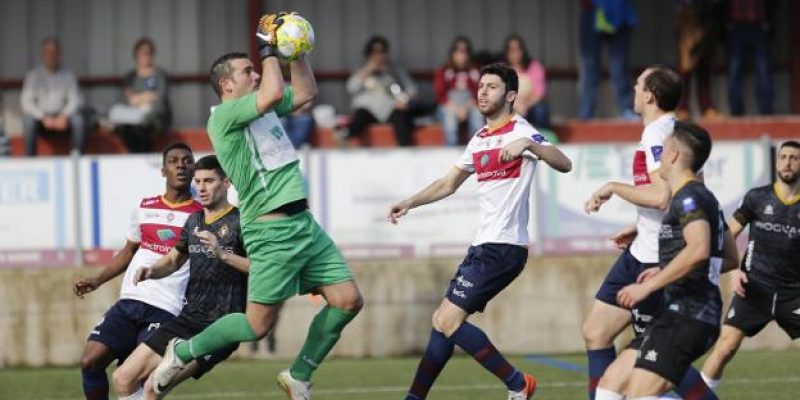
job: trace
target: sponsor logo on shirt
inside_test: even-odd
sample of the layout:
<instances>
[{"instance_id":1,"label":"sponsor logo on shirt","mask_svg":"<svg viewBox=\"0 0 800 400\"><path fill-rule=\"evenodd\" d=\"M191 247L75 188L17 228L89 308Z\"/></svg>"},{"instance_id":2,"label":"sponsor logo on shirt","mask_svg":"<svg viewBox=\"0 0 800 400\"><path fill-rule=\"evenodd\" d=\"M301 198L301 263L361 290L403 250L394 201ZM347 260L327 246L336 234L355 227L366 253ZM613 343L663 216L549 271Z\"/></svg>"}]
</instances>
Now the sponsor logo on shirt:
<instances>
[{"instance_id":1,"label":"sponsor logo on shirt","mask_svg":"<svg viewBox=\"0 0 800 400\"><path fill-rule=\"evenodd\" d=\"M782 224L774 222L756 221L755 223L755 227L769 232L782 233L787 235L791 239L798 235L798 228L794 226L787 224Z\"/></svg>"},{"instance_id":2,"label":"sponsor logo on shirt","mask_svg":"<svg viewBox=\"0 0 800 400\"><path fill-rule=\"evenodd\" d=\"M651 152L655 161L656 162L660 162L663 151L663 146L659 145L657 146L652 146L651 148Z\"/></svg>"},{"instance_id":3,"label":"sponsor logo on shirt","mask_svg":"<svg viewBox=\"0 0 800 400\"><path fill-rule=\"evenodd\" d=\"M174 232L170 229L158 229L157 234L158 238L162 241L166 241L174 239L176 236Z\"/></svg>"},{"instance_id":4,"label":"sponsor logo on shirt","mask_svg":"<svg viewBox=\"0 0 800 400\"><path fill-rule=\"evenodd\" d=\"M652 183L648 171L646 157L646 153L642 150L637 150L634 157L633 164L633 171L634 185L637 186L650 184Z\"/></svg>"},{"instance_id":5,"label":"sponsor logo on shirt","mask_svg":"<svg viewBox=\"0 0 800 400\"><path fill-rule=\"evenodd\" d=\"M697 207L696 203L692 197L686 197L682 202L682 206L683 210L685 213L689 213L697 209Z\"/></svg>"},{"instance_id":6,"label":"sponsor logo on shirt","mask_svg":"<svg viewBox=\"0 0 800 400\"><path fill-rule=\"evenodd\" d=\"M500 149L495 148L487 151L478 152L473 154L473 161L476 166L476 175L479 182L517 178L520 176L522 163L522 159L518 158L509 162L500 162Z\"/></svg>"}]
</instances>

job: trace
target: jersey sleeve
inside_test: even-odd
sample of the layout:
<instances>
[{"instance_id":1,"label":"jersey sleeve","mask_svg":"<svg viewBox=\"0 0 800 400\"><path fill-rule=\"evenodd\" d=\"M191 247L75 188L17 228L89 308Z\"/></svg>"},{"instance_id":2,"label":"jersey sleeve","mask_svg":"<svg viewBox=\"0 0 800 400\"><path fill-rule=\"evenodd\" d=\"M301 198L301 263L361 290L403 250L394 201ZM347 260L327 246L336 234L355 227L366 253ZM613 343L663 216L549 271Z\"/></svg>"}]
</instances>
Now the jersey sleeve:
<instances>
[{"instance_id":1,"label":"jersey sleeve","mask_svg":"<svg viewBox=\"0 0 800 400\"><path fill-rule=\"evenodd\" d=\"M733 214L733 218L743 226L745 226L751 222L755 216L754 197L753 191L748 191L745 195L739 207L735 210Z\"/></svg>"},{"instance_id":2,"label":"jersey sleeve","mask_svg":"<svg viewBox=\"0 0 800 400\"><path fill-rule=\"evenodd\" d=\"M130 216L130 220L126 237L127 240L137 243L141 242L141 232L139 218L139 208L137 205L131 212Z\"/></svg>"},{"instance_id":3,"label":"jersey sleeve","mask_svg":"<svg viewBox=\"0 0 800 400\"><path fill-rule=\"evenodd\" d=\"M673 204L674 209L677 213L678 219L682 228L684 228L690 223L699 220L705 220L710 223L711 221L703 206L700 202L701 200L696 196L690 193L681 196L675 199L676 204Z\"/></svg>"},{"instance_id":4,"label":"jersey sleeve","mask_svg":"<svg viewBox=\"0 0 800 400\"><path fill-rule=\"evenodd\" d=\"M212 113L208 125L209 134L225 134L235 130L234 128L241 127L247 125L254 120L260 117L257 108L257 96L255 92L242 97L226 101L216 107Z\"/></svg>"},{"instance_id":5,"label":"jersey sleeve","mask_svg":"<svg viewBox=\"0 0 800 400\"><path fill-rule=\"evenodd\" d=\"M653 131L646 129L641 141L641 146L646 155L647 172L649 173L659 168L663 149L663 140L659 134Z\"/></svg>"},{"instance_id":6,"label":"jersey sleeve","mask_svg":"<svg viewBox=\"0 0 800 400\"><path fill-rule=\"evenodd\" d=\"M474 164L472 140L470 142L456 163L456 167L457 167L470 173L474 173L475 171Z\"/></svg>"},{"instance_id":7,"label":"jersey sleeve","mask_svg":"<svg viewBox=\"0 0 800 400\"><path fill-rule=\"evenodd\" d=\"M282 100L273 108L279 118L281 118L292 113L293 103L293 90L291 86L285 86Z\"/></svg>"}]
</instances>

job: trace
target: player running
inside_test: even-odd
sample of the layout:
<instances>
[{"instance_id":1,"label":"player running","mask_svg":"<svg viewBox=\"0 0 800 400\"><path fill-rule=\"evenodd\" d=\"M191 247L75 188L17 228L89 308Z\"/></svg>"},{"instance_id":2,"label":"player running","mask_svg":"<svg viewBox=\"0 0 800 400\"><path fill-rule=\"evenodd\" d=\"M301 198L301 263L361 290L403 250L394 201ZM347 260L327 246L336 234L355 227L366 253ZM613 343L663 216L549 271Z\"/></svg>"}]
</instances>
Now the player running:
<instances>
[{"instance_id":1,"label":"player running","mask_svg":"<svg viewBox=\"0 0 800 400\"><path fill-rule=\"evenodd\" d=\"M79 280L74 283L73 291L78 297L82 297L125 271L119 300L108 310L89 335L81 360L81 368L84 393L87 400L108 399L109 386L106 368L115 358L121 364L135 347L162 323L173 319L183 308L184 294L189 271L187 263L168 278L139 285L134 285L133 277L139 266L148 265L170 251L180 238L184 224L190 215L203 207L192 199L190 189L191 180L194 172L194 158L190 148L186 144L177 143L165 148L162 157L162 174L166 179L166 191L164 195L142 199L138 207L133 210L126 245L97 276Z\"/></svg>"},{"instance_id":2,"label":"player running","mask_svg":"<svg viewBox=\"0 0 800 400\"><path fill-rule=\"evenodd\" d=\"M646 327L626 391L628 399L651 399L670 390L678 385L692 363L709 349L718 336L721 313L721 299L718 283L721 273L736 266L737 255L733 239L725 224L721 209L715 197L696 177L711 152L711 138L705 130L696 125L676 121L673 134L665 139L659 175L671 187L672 199L659 231L659 262L662 270L643 282L628 285L617 293L617 304L630 309L652 294L664 289L664 312Z\"/></svg>"},{"instance_id":3,"label":"player running","mask_svg":"<svg viewBox=\"0 0 800 400\"><path fill-rule=\"evenodd\" d=\"M541 160L560 172L570 172L572 162L554 146L550 145L526 120L511 111L517 95L518 83L516 72L505 64L493 64L482 68L477 98L478 106L488 123L471 140L456 166L444 176L413 196L390 207L387 219L394 224L411 209L440 200L454 193L471 174L475 173L478 180L480 226L476 237L450 285L442 302L431 318L433 327L426 351L421 360L406 400L425 399L435 380L450 358L456 345L472 356L486 369L497 376L508 388L508 399L528 399L535 393L537 383L534 377L515 369L494 346L482 330L466 321L470 314L483 311L488 302L519 275L527 261L529 240L527 232L530 190L537 161Z\"/></svg>"},{"instance_id":4,"label":"player running","mask_svg":"<svg viewBox=\"0 0 800 400\"><path fill-rule=\"evenodd\" d=\"M250 263L246 258L239 223L239 211L228 202L227 194L230 183L214 155L201 158L195 165L194 179L199 202L203 205L203 210L192 214L185 223L180 240L170 252L151 265L141 267L133 277L136 285L148 279L162 279L177 271L188 259L190 267L189 278L185 294L186 304L178 317L164 323L130 355L113 374L115 390L120 399L136 399L138 389L161 360L168 341L175 337L187 338L199 332L219 318L232 312L243 312L246 306L247 274ZM175 379L173 387L180 381L191 376L198 379L220 362L226 359L239 345L235 344L213 353L208 358L202 357L190 363L182 375ZM145 385L146 398L153 398L152 384ZM170 388L163 388L162 393Z\"/></svg>"},{"instance_id":5,"label":"player running","mask_svg":"<svg viewBox=\"0 0 800 400\"><path fill-rule=\"evenodd\" d=\"M339 250L309 212L298 157L278 119L314 100L317 92L316 82L310 67L303 57L290 62L291 87L284 87L280 66L275 51L275 31L282 21L279 14L262 16L256 36L259 42L263 76L259 85L259 77L247 55L242 53L227 54L215 61L211 73L211 83L223 102L214 108L208 122L208 132L220 163L239 193L242 233L251 265L248 281L248 302L245 313L232 313L221 318L197 335L186 341L171 340L162 361L154 372L154 391L170 386L192 360L244 341L253 341L264 337L272 328L284 301L297 294L318 292L328 303L314 318L302 349L289 369L279 373L278 384L293 399L311 399L310 378L340 337L342 331L361 309L363 301L352 275Z\"/></svg>"},{"instance_id":6,"label":"player running","mask_svg":"<svg viewBox=\"0 0 800 400\"><path fill-rule=\"evenodd\" d=\"M730 228L734 236L738 236L746 225L750 226L749 241L742 269L731 272L732 287L735 293L719 338L713 351L703 365L703 377L712 389L718 385L725 367L734 356L745 336L752 337L773 320L794 340L800 337L800 143L792 140L783 143L779 149L775 166L777 178L775 184L754 188L747 192L740 206L729 221Z\"/></svg>"}]
</instances>

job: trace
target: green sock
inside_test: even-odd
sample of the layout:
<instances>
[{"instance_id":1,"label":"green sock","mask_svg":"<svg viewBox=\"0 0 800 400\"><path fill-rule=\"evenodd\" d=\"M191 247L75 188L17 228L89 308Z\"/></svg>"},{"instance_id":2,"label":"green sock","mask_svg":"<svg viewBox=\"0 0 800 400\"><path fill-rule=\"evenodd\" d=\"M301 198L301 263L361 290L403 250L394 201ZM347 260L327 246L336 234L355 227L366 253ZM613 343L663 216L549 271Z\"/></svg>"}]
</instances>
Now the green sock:
<instances>
[{"instance_id":1,"label":"green sock","mask_svg":"<svg viewBox=\"0 0 800 400\"><path fill-rule=\"evenodd\" d=\"M340 338L341 332L344 328L357 314L356 312L348 311L331 307L326 305L314 318L309 328L308 334L302 349L293 363L290 369L291 376L296 379L303 381L310 381L311 376L325 357Z\"/></svg>"},{"instance_id":2,"label":"green sock","mask_svg":"<svg viewBox=\"0 0 800 400\"><path fill-rule=\"evenodd\" d=\"M176 355L182 362L188 362L193 359L209 354L228 345L248 341L252 341L258 339L247 320L245 314L241 313L233 313L224 316L216 321L201 332L193 337L189 340L179 343L176 347Z\"/></svg>"}]
</instances>

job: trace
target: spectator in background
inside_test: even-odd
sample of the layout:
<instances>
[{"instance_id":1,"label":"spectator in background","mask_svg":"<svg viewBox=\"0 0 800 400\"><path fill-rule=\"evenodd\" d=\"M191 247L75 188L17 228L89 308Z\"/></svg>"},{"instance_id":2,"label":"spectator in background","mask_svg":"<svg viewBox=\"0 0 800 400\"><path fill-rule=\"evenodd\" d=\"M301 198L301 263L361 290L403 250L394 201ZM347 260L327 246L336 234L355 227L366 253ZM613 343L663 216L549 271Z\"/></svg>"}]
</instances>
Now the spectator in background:
<instances>
[{"instance_id":1,"label":"spectator in background","mask_svg":"<svg viewBox=\"0 0 800 400\"><path fill-rule=\"evenodd\" d=\"M82 151L87 133L87 120L81 109L82 101L77 80L74 74L60 65L60 46L58 40L54 37L50 37L43 40L41 47L42 64L26 74L23 85L21 96L21 106L23 114L23 131L26 155L31 156L36 155L36 137L45 132L59 134L72 134L72 148L78 151Z\"/></svg>"},{"instance_id":2,"label":"spectator in background","mask_svg":"<svg viewBox=\"0 0 800 400\"><path fill-rule=\"evenodd\" d=\"M484 125L484 119L476 105L477 89L480 78L480 73L473 60L473 49L470 40L463 36L458 36L452 42L446 62L436 70L433 84L438 104L438 118L444 132L446 145L457 145L461 142L459 132L462 125L466 123L469 131L468 139Z\"/></svg>"},{"instance_id":3,"label":"spectator in background","mask_svg":"<svg viewBox=\"0 0 800 400\"><path fill-rule=\"evenodd\" d=\"M721 15L719 15L721 0L675 0L675 24L679 54L679 65L678 70L684 83L684 92L678 109L676 113L679 119L685 120L689 118L689 100L691 96L692 76L696 77L696 90L698 105L704 118L714 118L720 115L713 106L711 95L711 63L714 48L717 42Z\"/></svg>"},{"instance_id":4,"label":"spectator in background","mask_svg":"<svg viewBox=\"0 0 800 400\"><path fill-rule=\"evenodd\" d=\"M133 54L136 66L134 70L125 75L123 83L123 91L127 104L117 104L110 110L109 119L115 126L115 131L123 140L132 153L142 153L151 151L152 141L155 136L166 131L171 123L171 112L168 99L168 85L166 73L154 64L155 44L148 38L141 38L135 43Z\"/></svg>"},{"instance_id":5,"label":"spectator in background","mask_svg":"<svg viewBox=\"0 0 800 400\"><path fill-rule=\"evenodd\" d=\"M412 146L413 118L428 111L426 107L416 100L417 89L415 84L406 70L392 63L388 56L389 44L385 38L378 36L373 36L368 41L364 50L366 61L362 67L351 75L346 84L347 91L351 94L352 98L351 106L353 110L346 137L360 137L371 124L378 122L384 123L388 122L393 125L399 146Z\"/></svg>"},{"instance_id":6,"label":"spectator in background","mask_svg":"<svg viewBox=\"0 0 800 400\"><path fill-rule=\"evenodd\" d=\"M519 86L517 98L514 103L514 111L522 116L537 128L549 128L549 109L544 99L547 90L545 69L540 62L530 56L523 39L518 34L512 34L506 38L504 46L504 54L505 62L515 70L518 76Z\"/></svg>"},{"instance_id":7,"label":"spectator in background","mask_svg":"<svg viewBox=\"0 0 800 400\"><path fill-rule=\"evenodd\" d=\"M594 116L601 63L601 48L604 42L609 45L609 70L616 94L617 106L622 117L631 120L639 119L632 109L631 77L628 64L630 31L635 27L637 20L633 6L629 0L578 0L580 4L579 31L579 44L581 57L580 76L580 94L579 119L589 119Z\"/></svg>"},{"instance_id":8,"label":"spectator in background","mask_svg":"<svg viewBox=\"0 0 800 400\"><path fill-rule=\"evenodd\" d=\"M752 47L756 77L756 97L759 114L773 114L773 83L769 64L770 58L770 37L771 29L770 18L773 8L773 2L768 0L729 0L728 25L728 42L729 62L728 66L729 104L731 114L735 116L743 115L744 111L742 88L742 73L746 47Z\"/></svg>"},{"instance_id":9,"label":"spectator in background","mask_svg":"<svg viewBox=\"0 0 800 400\"><path fill-rule=\"evenodd\" d=\"M312 132L315 126L314 124L314 120L310 112L313 104L309 102L296 111L280 119L290 141L295 149L299 149L304 145L308 143Z\"/></svg>"}]
</instances>

